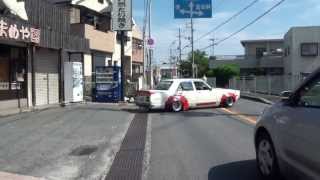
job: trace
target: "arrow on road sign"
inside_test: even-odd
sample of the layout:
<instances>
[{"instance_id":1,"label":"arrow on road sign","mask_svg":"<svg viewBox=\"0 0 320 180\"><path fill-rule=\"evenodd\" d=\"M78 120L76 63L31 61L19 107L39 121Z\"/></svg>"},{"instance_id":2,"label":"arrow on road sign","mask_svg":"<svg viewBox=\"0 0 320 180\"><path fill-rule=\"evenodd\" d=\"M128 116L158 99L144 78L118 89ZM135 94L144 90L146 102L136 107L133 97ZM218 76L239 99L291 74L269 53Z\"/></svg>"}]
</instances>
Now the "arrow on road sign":
<instances>
[{"instance_id":1,"label":"arrow on road sign","mask_svg":"<svg viewBox=\"0 0 320 180\"><path fill-rule=\"evenodd\" d=\"M212 0L174 0L174 12L175 18L191 18L191 14L193 18L211 18L212 16Z\"/></svg>"}]
</instances>

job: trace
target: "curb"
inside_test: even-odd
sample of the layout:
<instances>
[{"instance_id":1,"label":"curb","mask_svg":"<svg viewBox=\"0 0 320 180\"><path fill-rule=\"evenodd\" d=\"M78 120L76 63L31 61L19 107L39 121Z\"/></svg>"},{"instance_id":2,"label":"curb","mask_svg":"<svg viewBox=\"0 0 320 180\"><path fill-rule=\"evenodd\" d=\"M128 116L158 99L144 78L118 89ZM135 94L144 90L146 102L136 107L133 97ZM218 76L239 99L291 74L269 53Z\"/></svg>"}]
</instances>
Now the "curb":
<instances>
[{"instance_id":1,"label":"curb","mask_svg":"<svg viewBox=\"0 0 320 180\"><path fill-rule=\"evenodd\" d=\"M258 102L260 102L266 104L272 105L275 103L264 98L258 97L247 95L240 95L240 97L245 99L252 100Z\"/></svg>"}]
</instances>

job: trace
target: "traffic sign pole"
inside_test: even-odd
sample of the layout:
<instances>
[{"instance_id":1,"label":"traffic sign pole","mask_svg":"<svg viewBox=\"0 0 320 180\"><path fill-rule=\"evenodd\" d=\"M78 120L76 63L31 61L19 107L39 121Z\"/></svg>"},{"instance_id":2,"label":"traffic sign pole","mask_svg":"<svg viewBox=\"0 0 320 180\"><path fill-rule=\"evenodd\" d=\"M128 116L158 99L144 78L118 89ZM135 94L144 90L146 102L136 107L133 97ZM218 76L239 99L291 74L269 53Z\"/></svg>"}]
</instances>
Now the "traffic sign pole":
<instances>
[{"instance_id":1,"label":"traffic sign pole","mask_svg":"<svg viewBox=\"0 0 320 180\"><path fill-rule=\"evenodd\" d=\"M194 45L194 18L211 18L212 16L212 0L174 0L174 7L175 5L174 12L174 17L177 19L190 19L191 23L191 45L192 65L192 77L195 78L197 77L195 62Z\"/></svg>"}]
</instances>

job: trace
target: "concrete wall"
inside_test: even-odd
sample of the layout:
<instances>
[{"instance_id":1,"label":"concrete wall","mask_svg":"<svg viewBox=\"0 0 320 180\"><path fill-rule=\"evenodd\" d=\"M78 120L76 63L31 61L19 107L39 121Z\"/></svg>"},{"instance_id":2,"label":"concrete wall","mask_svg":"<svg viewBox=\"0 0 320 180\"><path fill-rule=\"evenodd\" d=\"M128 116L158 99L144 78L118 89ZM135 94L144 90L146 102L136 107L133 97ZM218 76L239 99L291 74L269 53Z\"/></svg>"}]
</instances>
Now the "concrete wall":
<instances>
[{"instance_id":1,"label":"concrete wall","mask_svg":"<svg viewBox=\"0 0 320 180\"><path fill-rule=\"evenodd\" d=\"M272 49L277 50L275 49L283 48L283 42L276 42L270 41L266 41L264 42L258 42L246 43L244 47L245 47L245 55L248 56L256 56L256 49L259 48L266 48L267 53L268 52L271 52Z\"/></svg>"},{"instance_id":2,"label":"concrete wall","mask_svg":"<svg viewBox=\"0 0 320 180\"><path fill-rule=\"evenodd\" d=\"M106 33L106 32L99 31L95 30L93 26L89 25L85 25L85 37L89 39L90 41L90 49L112 53L113 52L115 47L113 42L114 42L115 37L115 33L110 31Z\"/></svg>"},{"instance_id":3,"label":"concrete wall","mask_svg":"<svg viewBox=\"0 0 320 180\"><path fill-rule=\"evenodd\" d=\"M320 43L320 26L316 27L297 27L291 28L289 32L285 35L285 46L290 49L290 53L289 55L285 57L285 70L286 74L299 75L302 73L310 73L317 69L320 65L320 57L319 55L314 57L305 57L301 56L301 43Z\"/></svg>"},{"instance_id":4,"label":"concrete wall","mask_svg":"<svg viewBox=\"0 0 320 180\"><path fill-rule=\"evenodd\" d=\"M91 78L92 74L92 58L91 54L84 54L84 76L86 77L90 76Z\"/></svg>"},{"instance_id":5,"label":"concrete wall","mask_svg":"<svg viewBox=\"0 0 320 180\"><path fill-rule=\"evenodd\" d=\"M296 49L297 48L293 47L293 36L292 29L291 29L285 34L284 39L284 47L285 51L284 62L284 71L286 75L292 74L291 73L293 68L292 66L293 64L291 62L293 58L294 52ZM286 53L291 52L288 54Z\"/></svg>"},{"instance_id":6,"label":"concrete wall","mask_svg":"<svg viewBox=\"0 0 320 180\"><path fill-rule=\"evenodd\" d=\"M98 2L98 0L72 0L72 4L77 5L85 6L86 7L97 12L102 12L107 11L111 4L107 1L109 0L103 0L103 3Z\"/></svg>"},{"instance_id":7,"label":"concrete wall","mask_svg":"<svg viewBox=\"0 0 320 180\"><path fill-rule=\"evenodd\" d=\"M133 38L132 45L132 61L138 63L143 63L144 56L143 41L139 39Z\"/></svg>"},{"instance_id":8,"label":"concrete wall","mask_svg":"<svg viewBox=\"0 0 320 180\"><path fill-rule=\"evenodd\" d=\"M110 31L108 32L104 32L96 30L93 26L86 24L72 24L71 27L71 31L75 34L82 36L86 37L85 38L89 39L89 45L90 49L100 51L106 52L113 53L115 49L115 33Z\"/></svg>"}]
</instances>

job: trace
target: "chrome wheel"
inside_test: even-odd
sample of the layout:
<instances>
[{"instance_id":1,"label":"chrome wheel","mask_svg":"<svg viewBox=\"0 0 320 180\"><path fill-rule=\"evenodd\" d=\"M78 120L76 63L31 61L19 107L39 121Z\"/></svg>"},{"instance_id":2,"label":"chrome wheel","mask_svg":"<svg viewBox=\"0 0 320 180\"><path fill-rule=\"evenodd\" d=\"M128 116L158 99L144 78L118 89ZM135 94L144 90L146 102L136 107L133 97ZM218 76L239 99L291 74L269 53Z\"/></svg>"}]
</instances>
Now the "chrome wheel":
<instances>
[{"instance_id":1,"label":"chrome wheel","mask_svg":"<svg viewBox=\"0 0 320 180\"><path fill-rule=\"evenodd\" d=\"M172 110L175 112L180 112L182 110L183 106L181 102L179 101L175 101L173 102L172 103Z\"/></svg>"},{"instance_id":2,"label":"chrome wheel","mask_svg":"<svg viewBox=\"0 0 320 180\"><path fill-rule=\"evenodd\" d=\"M228 97L226 101L226 106L228 107L232 107L234 103L234 101L232 97Z\"/></svg>"},{"instance_id":3,"label":"chrome wheel","mask_svg":"<svg viewBox=\"0 0 320 180\"><path fill-rule=\"evenodd\" d=\"M273 151L272 146L268 140L261 140L258 146L258 165L260 170L262 174L262 175L266 176L270 176L272 174L274 162L275 161Z\"/></svg>"}]
</instances>

